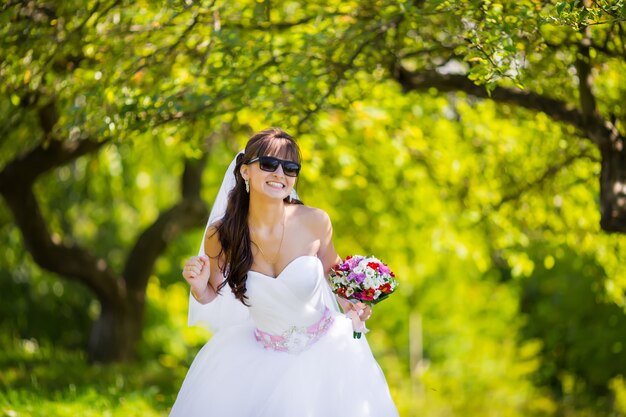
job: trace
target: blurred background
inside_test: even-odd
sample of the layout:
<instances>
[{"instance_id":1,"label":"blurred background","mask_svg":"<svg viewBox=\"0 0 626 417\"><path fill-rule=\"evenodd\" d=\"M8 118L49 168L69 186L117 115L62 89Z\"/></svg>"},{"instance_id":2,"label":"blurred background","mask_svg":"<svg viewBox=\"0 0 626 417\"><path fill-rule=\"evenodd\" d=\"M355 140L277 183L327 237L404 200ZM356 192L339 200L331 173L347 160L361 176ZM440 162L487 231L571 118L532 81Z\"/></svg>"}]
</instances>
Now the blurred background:
<instances>
[{"instance_id":1,"label":"blurred background","mask_svg":"<svg viewBox=\"0 0 626 417\"><path fill-rule=\"evenodd\" d=\"M626 416L626 78L626 3L622 1L441 1L286 1L6 0L0 8L0 416L166 416L193 357L211 334L186 326L188 289L180 275L183 261L197 251L210 207L229 162L253 132L276 125L297 137L304 159L297 190L304 203L327 210L334 224L334 241L340 255L375 254L391 266L402 284L397 294L375 307L367 339L385 373L402 416L522 417L535 416Z\"/></svg>"}]
</instances>

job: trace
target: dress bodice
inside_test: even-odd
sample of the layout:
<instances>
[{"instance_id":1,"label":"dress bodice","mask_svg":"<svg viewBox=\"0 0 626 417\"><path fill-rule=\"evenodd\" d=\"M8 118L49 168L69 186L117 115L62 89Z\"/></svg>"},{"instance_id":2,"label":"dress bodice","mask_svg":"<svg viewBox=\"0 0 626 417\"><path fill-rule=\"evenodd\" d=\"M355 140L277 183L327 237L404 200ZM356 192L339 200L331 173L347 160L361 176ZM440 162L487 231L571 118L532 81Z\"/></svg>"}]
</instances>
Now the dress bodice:
<instances>
[{"instance_id":1,"label":"dress bodice","mask_svg":"<svg viewBox=\"0 0 626 417\"><path fill-rule=\"evenodd\" d=\"M304 255L293 259L276 278L252 270L248 272L247 285L247 293L250 316L258 329L271 333L279 334L292 326L307 326L319 320L327 307L333 310L329 297L330 288L325 280L323 266L319 258L315 256Z\"/></svg>"}]
</instances>

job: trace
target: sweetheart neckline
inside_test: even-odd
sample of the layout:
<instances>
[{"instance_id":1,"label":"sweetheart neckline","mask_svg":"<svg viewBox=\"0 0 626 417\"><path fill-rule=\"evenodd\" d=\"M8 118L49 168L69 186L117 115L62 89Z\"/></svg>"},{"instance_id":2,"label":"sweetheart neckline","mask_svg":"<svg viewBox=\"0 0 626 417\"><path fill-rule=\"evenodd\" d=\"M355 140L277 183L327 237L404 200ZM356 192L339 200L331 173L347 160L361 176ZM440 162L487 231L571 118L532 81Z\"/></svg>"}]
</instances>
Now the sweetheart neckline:
<instances>
[{"instance_id":1,"label":"sweetheart neckline","mask_svg":"<svg viewBox=\"0 0 626 417\"><path fill-rule=\"evenodd\" d=\"M287 264L277 276L275 277L256 271L252 270L249 270L248 273L255 273L273 280L278 280L289 267L297 260L301 258L308 258L306 257L314 258L321 262L321 260L315 255L301 255L296 257L287 263Z\"/></svg>"}]
</instances>

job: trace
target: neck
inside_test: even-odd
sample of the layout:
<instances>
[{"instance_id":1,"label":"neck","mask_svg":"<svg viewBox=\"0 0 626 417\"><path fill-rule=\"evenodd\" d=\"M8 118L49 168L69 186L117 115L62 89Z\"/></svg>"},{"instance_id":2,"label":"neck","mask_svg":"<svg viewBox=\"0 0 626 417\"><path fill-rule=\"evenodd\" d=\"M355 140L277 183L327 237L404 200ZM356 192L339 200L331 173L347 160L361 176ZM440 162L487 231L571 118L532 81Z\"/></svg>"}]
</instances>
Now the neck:
<instances>
[{"instance_id":1,"label":"neck","mask_svg":"<svg viewBox=\"0 0 626 417\"><path fill-rule=\"evenodd\" d=\"M250 200L248 220L250 227L256 230L262 230L271 231L282 226L283 220L285 213L285 202L281 200L262 198L251 198L254 196L251 196Z\"/></svg>"}]
</instances>

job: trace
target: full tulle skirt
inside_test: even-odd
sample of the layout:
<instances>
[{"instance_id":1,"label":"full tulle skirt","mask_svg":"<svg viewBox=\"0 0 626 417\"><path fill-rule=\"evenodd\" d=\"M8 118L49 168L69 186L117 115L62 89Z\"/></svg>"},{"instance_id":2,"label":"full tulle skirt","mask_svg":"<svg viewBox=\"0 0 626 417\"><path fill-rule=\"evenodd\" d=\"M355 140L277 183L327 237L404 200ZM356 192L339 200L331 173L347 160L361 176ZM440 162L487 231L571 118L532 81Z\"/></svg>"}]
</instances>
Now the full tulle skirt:
<instances>
[{"instance_id":1,"label":"full tulle skirt","mask_svg":"<svg viewBox=\"0 0 626 417\"><path fill-rule=\"evenodd\" d=\"M199 351L188 372L171 412L172 417L333 417L398 416L382 371L375 359L365 338L353 339L351 321L342 314L337 313L327 333L305 350L299 353L281 352L265 347L254 338L254 325L250 321L221 330Z\"/></svg>"}]
</instances>

